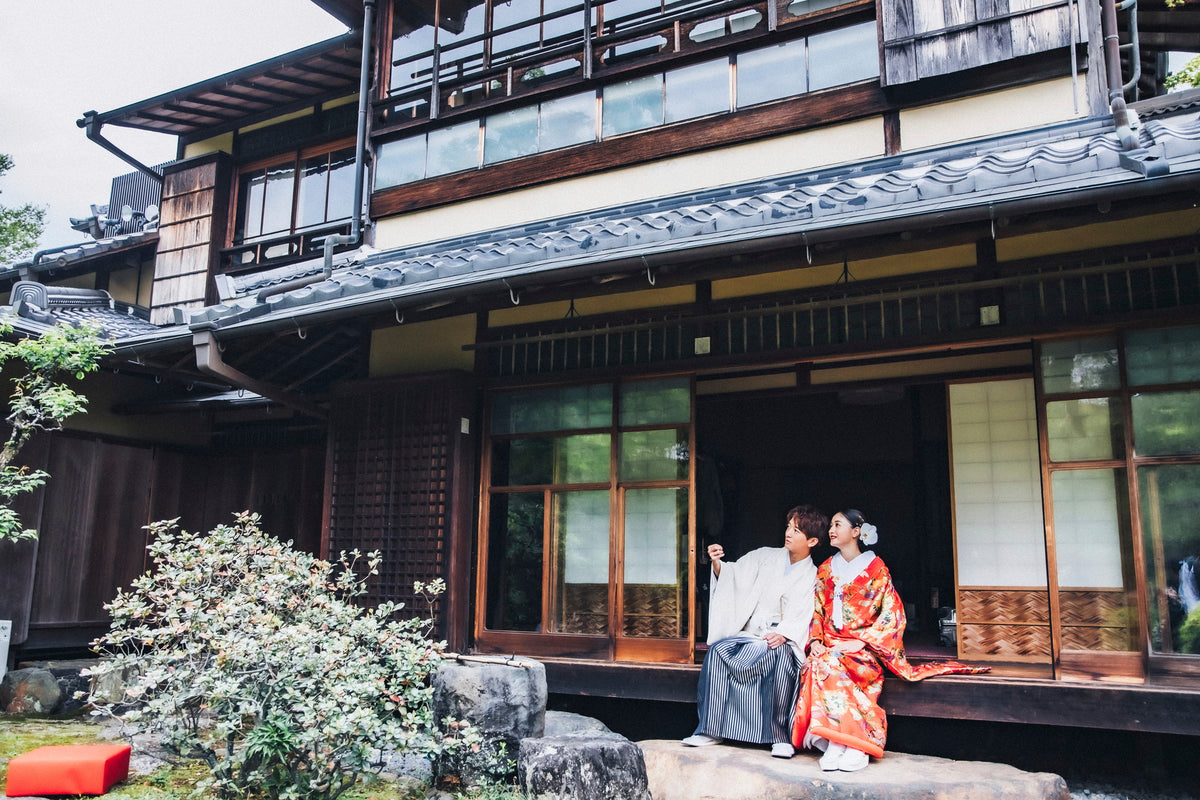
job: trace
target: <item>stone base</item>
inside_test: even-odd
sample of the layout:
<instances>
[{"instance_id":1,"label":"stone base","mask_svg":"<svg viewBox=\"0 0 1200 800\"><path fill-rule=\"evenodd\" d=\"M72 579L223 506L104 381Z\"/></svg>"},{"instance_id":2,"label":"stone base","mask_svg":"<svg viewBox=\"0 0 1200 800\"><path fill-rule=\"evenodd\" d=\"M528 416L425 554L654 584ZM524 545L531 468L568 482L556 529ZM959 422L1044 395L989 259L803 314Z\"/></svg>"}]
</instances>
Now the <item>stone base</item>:
<instances>
[{"instance_id":1,"label":"stone base","mask_svg":"<svg viewBox=\"0 0 1200 800\"><path fill-rule=\"evenodd\" d=\"M581 731L548 737L522 739L518 761L518 781L525 796L539 800L651 800L644 761L638 746L624 737L610 731Z\"/></svg>"},{"instance_id":2,"label":"stone base","mask_svg":"<svg viewBox=\"0 0 1200 800\"><path fill-rule=\"evenodd\" d=\"M1071 800L1068 788L1062 777L1049 773L1028 773L1007 765L985 762L971 762L887 752L882 759L872 759L870 765L857 773L823 772L818 765L819 752L805 750L786 760L771 757L767 746L725 744L698 748L685 747L678 741L649 740L638 743L644 754L650 791L655 800L846 800L865 798L884 800Z\"/></svg>"}]
</instances>

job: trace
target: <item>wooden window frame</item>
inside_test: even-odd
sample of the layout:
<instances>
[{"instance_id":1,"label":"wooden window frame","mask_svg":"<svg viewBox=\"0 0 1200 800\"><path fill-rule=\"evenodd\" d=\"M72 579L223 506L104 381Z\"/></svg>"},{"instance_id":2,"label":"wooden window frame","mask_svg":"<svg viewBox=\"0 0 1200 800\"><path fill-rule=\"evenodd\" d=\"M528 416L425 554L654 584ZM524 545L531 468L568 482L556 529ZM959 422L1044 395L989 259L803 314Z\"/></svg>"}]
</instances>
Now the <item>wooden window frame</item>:
<instances>
[{"instance_id":1,"label":"wooden window frame","mask_svg":"<svg viewBox=\"0 0 1200 800\"><path fill-rule=\"evenodd\" d=\"M1139 469L1157 466L1200 465L1200 453L1160 456L1137 456L1134 445L1132 396L1139 393L1165 391L1200 391L1200 381L1130 386L1125 335L1132 330L1180 327L1162 324L1112 328L1039 339L1035 362L1040 364L1040 348L1043 343L1112 334L1118 354L1119 385L1113 389L1074 393L1043 393L1039 366L1035 384L1046 520L1053 521L1052 473L1067 470L1096 469L1124 469L1126 482L1127 518L1122 520L1129 530L1128 542L1122 541L1122 549L1130 547L1138 627L1137 634L1141 647L1130 651L1063 651L1057 571L1057 556L1052 522L1047 523L1047 550L1052 642L1055 671L1059 677L1140 682L1146 680L1165 681L1200 678L1200 654L1155 653L1150 646L1150 600L1147 581L1146 548L1148 533L1143 529ZM1053 401L1109 397L1118 404L1123 430L1124 453L1121 458L1050 462L1046 407Z\"/></svg>"},{"instance_id":2,"label":"wooden window frame","mask_svg":"<svg viewBox=\"0 0 1200 800\"><path fill-rule=\"evenodd\" d=\"M693 374L668 373L598 381L583 381L549 385L508 387L490 392L484 406L484 433L482 442L474 627L475 649L489 653L524 652L536 657L570 657L633 662L692 663L695 637L696 511L694 459L689 458L685 479L630 480L619 477L621 433L686 428L689 454L695 454L695 378ZM543 536L541 615L543 628L552 613L551 596L555 586L551 504L556 493L604 490L609 493L609 550L606 634L592 634L540 631L518 631L487 628L491 497L503 494L543 494ZM687 490L687 561L681 567L680 583L682 635L676 638L632 637L623 633L624 502L627 489L673 488ZM592 434L609 433L611 440L608 482L536 484L513 486L492 486L493 442L525 438ZM609 384L613 399L611 422L608 426L509 434L492 434L492 400L498 393L543 388ZM622 425L620 421L621 386L684 376L688 381L690 411L687 423Z\"/></svg>"},{"instance_id":3,"label":"wooden window frame","mask_svg":"<svg viewBox=\"0 0 1200 800\"><path fill-rule=\"evenodd\" d=\"M353 208L345 218L327 222L298 232L296 228L296 217L302 166L304 160L321 155L328 156L336 151L355 147L356 139L349 137L316 145L311 145L256 159L237 166L231 184L226 243L220 254L221 271L227 273L249 272L313 256L310 249L314 239L334 233L347 232L353 216ZM246 174L290 162L293 171L289 230L265 236L249 243L236 241L242 179ZM269 249L291 243L293 250L286 255L272 258L264 255ZM252 251L255 256L249 263L233 263L241 254ZM325 197L328 204L328 186Z\"/></svg>"}]
</instances>

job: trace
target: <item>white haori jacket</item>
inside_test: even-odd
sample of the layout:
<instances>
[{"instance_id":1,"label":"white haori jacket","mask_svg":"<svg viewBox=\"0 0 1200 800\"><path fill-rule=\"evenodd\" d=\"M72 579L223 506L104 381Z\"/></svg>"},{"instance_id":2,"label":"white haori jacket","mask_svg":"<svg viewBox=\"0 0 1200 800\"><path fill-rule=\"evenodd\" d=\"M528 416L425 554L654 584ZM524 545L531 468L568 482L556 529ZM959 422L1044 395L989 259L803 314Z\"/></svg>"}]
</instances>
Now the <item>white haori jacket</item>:
<instances>
[{"instance_id":1,"label":"white haori jacket","mask_svg":"<svg viewBox=\"0 0 1200 800\"><path fill-rule=\"evenodd\" d=\"M710 599L708 644L739 635L758 637L773 631L785 636L799 659L803 660L814 608L814 591L816 567L808 556L786 572L791 557L785 548L764 547L751 551L735 562L722 562L720 575L713 574L710 584Z\"/></svg>"}]
</instances>

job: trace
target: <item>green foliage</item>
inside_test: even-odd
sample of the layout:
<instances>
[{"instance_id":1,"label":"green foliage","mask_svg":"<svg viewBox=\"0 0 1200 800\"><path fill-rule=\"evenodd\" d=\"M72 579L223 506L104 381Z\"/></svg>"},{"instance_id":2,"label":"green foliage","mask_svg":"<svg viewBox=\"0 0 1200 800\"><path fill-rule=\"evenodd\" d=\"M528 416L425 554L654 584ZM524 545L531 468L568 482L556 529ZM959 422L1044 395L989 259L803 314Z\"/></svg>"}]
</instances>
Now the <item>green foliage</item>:
<instances>
[{"instance_id":1,"label":"green foliage","mask_svg":"<svg viewBox=\"0 0 1200 800\"><path fill-rule=\"evenodd\" d=\"M366 592L366 579L378 573L379 554L343 553L338 566L302 553L262 532L257 514L241 512L232 526L222 524L205 535L176 530L172 521L151 525L153 568L105 607L114 619L111 631L93 644L108 656L96 672L137 675L125 696L135 710L101 706L98 713L114 714L139 730L160 733L169 751L206 762L212 774L198 789L225 798L247 796L333 800L378 766L380 752L389 751L435 758L448 746L475 746L481 739L472 728L449 744L438 735L432 711L432 689L428 679L446 644L428 640L430 621L420 618L396 620L399 605L386 602L371 610L353 602ZM416 586L432 602L444 582Z\"/></svg>"},{"instance_id":2,"label":"green foliage","mask_svg":"<svg viewBox=\"0 0 1200 800\"><path fill-rule=\"evenodd\" d=\"M45 208L26 204L18 207L10 208L0 205L0 265L10 264L32 252L36 246L45 224ZM9 155L0 153L0 178L13 167L13 162Z\"/></svg>"},{"instance_id":3,"label":"green foliage","mask_svg":"<svg viewBox=\"0 0 1200 800\"><path fill-rule=\"evenodd\" d=\"M1168 75L1164 82L1164 86L1169 89L1196 87L1200 87L1200 54L1191 59L1179 70Z\"/></svg>"},{"instance_id":4,"label":"green foliage","mask_svg":"<svg viewBox=\"0 0 1200 800\"><path fill-rule=\"evenodd\" d=\"M51 328L39 337L28 337L16 341L0 338L0 366L16 363L21 371L13 378L7 420L11 434L0 451L0 541L36 537L35 531L23 529L12 504L19 495L33 491L43 485L48 475L44 472L16 466L13 462L23 446L37 430L58 430L66 418L86 410L87 398L70 387L66 381L82 378L98 369L101 359L111 347L100 335L96 328L85 326L76 327L60 325ZM11 333L11 325L0 323L0 337Z\"/></svg>"},{"instance_id":5,"label":"green foliage","mask_svg":"<svg viewBox=\"0 0 1200 800\"><path fill-rule=\"evenodd\" d=\"M1178 639L1176 648L1178 652L1191 654L1200 653L1200 607L1192 610L1180 627L1177 638Z\"/></svg>"}]
</instances>

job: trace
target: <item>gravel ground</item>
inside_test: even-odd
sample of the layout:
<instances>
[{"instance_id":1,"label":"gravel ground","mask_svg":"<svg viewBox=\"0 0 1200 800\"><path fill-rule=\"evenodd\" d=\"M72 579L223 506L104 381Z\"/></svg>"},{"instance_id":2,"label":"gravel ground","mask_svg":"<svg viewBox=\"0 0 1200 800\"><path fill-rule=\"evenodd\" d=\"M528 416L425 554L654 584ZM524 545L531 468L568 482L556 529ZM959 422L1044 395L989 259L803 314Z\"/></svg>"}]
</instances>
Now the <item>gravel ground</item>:
<instances>
[{"instance_id":1,"label":"gravel ground","mask_svg":"<svg viewBox=\"0 0 1200 800\"><path fill-rule=\"evenodd\" d=\"M1101 782L1079 781L1068 781L1072 800L1193 800L1200 797L1195 793L1186 789L1166 787L1160 784L1125 785L1121 786Z\"/></svg>"}]
</instances>

